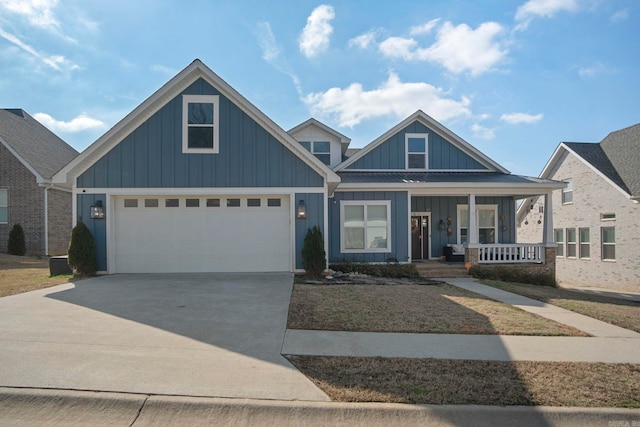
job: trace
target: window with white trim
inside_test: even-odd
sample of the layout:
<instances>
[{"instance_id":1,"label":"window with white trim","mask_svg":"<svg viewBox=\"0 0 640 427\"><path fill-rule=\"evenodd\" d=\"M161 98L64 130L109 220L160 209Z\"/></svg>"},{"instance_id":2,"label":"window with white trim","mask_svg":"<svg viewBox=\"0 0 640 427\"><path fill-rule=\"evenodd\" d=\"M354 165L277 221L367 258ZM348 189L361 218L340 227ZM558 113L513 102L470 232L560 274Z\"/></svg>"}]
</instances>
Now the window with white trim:
<instances>
[{"instance_id":1,"label":"window with white trim","mask_svg":"<svg viewBox=\"0 0 640 427\"><path fill-rule=\"evenodd\" d=\"M0 223L8 223L8 189L0 189Z\"/></svg>"},{"instance_id":2,"label":"window with white trim","mask_svg":"<svg viewBox=\"0 0 640 427\"><path fill-rule=\"evenodd\" d=\"M563 229L559 228L561 229L554 229L554 239L557 244L556 257L563 257L564 255L564 233Z\"/></svg>"},{"instance_id":3,"label":"window with white trim","mask_svg":"<svg viewBox=\"0 0 640 427\"><path fill-rule=\"evenodd\" d=\"M480 244L491 244L496 243L496 235L498 215L498 205L476 205L476 219L478 227L478 239ZM469 218L468 209L468 205L457 205L458 244L468 243L468 224Z\"/></svg>"},{"instance_id":4,"label":"window with white trim","mask_svg":"<svg viewBox=\"0 0 640 427\"><path fill-rule=\"evenodd\" d=\"M579 238L579 257L582 259L590 259L590 228L579 228L578 236Z\"/></svg>"},{"instance_id":5,"label":"window with white trim","mask_svg":"<svg viewBox=\"0 0 640 427\"><path fill-rule=\"evenodd\" d=\"M615 227L601 227L601 258L604 260L616 260L615 251Z\"/></svg>"},{"instance_id":6,"label":"window with white trim","mask_svg":"<svg viewBox=\"0 0 640 427\"><path fill-rule=\"evenodd\" d=\"M428 134L420 134L409 133L405 134L406 160L406 169L413 169L424 170L428 168Z\"/></svg>"},{"instance_id":7,"label":"window with white trim","mask_svg":"<svg viewBox=\"0 0 640 427\"><path fill-rule=\"evenodd\" d=\"M576 228L566 228L566 256L569 258L576 258Z\"/></svg>"},{"instance_id":8,"label":"window with white trim","mask_svg":"<svg viewBox=\"0 0 640 427\"><path fill-rule=\"evenodd\" d=\"M391 252L391 247L390 238L391 234L390 201L341 201L340 209L341 217L341 252Z\"/></svg>"},{"instance_id":9,"label":"window with white trim","mask_svg":"<svg viewBox=\"0 0 640 427\"><path fill-rule=\"evenodd\" d=\"M330 165L331 161L331 145L329 141L300 141L300 144L313 154L326 165Z\"/></svg>"},{"instance_id":10,"label":"window with white trim","mask_svg":"<svg viewBox=\"0 0 640 427\"><path fill-rule=\"evenodd\" d=\"M182 149L183 153L219 153L218 137L219 131L218 117L219 109L219 95L183 95L182 137L183 139Z\"/></svg>"},{"instance_id":11,"label":"window with white trim","mask_svg":"<svg viewBox=\"0 0 640 427\"><path fill-rule=\"evenodd\" d=\"M566 187L562 189L562 204L568 204L573 202L573 181L570 177L569 179L565 179L564 181L567 185Z\"/></svg>"}]
</instances>

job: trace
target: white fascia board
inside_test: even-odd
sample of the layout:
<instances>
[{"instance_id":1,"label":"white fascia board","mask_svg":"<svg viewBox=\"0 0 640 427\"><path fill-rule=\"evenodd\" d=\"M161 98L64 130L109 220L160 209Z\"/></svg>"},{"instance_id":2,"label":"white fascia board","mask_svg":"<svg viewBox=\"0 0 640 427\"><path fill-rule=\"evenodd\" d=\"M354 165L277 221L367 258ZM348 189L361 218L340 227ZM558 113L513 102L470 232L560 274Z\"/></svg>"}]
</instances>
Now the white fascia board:
<instances>
[{"instance_id":1,"label":"white fascia board","mask_svg":"<svg viewBox=\"0 0 640 427\"><path fill-rule=\"evenodd\" d=\"M361 158L414 121L418 121L427 127L432 129L446 140L454 143L459 149L472 157L488 168L504 173L509 174L509 171L491 159L467 142L432 118L422 111L418 110L410 116L389 130L359 151L351 157L337 166L334 170L338 171L342 170Z\"/></svg>"},{"instance_id":2,"label":"white fascia board","mask_svg":"<svg viewBox=\"0 0 640 427\"><path fill-rule=\"evenodd\" d=\"M286 132L289 134L293 134L301 131L310 126L314 125L319 128L332 135L339 139L341 144L350 144L351 139L343 134L328 126L314 118L309 118L309 119Z\"/></svg>"},{"instance_id":3,"label":"white fascia board","mask_svg":"<svg viewBox=\"0 0 640 427\"><path fill-rule=\"evenodd\" d=\"M235 187L231 188L225 187L199 187L179 188L171 187L165 188L153 187L151 188L79 188L74 191L77 194L105 194L109 196L203 196L211 195L213 196L222 195L286 195L294 193L325 193L325 187L251 187L241 188Z\"/></svg>"},{"instance_id":4,"label":"white fascia board","mask_svg":"<svg viewBox=\"0 0 640 427\"><path fill-rule=\"evenodd\" d=\"M416 192L424 192L429 194L446 195L460 195L469 194L470 191L480 194L486 194L516 196L535 196L548 193L558 188L562 188L561 183L553 183L545 184L516 184L505 186L505 184L487 185L487 183L355 183L341 184L335 192L356 191L387 191L391 190Z\"/></svg>"},{"instance_id":5,"label":"white fascia board","mask_svg":"<svg viewBox=\"0 0 640 427\"><path fill-rule=\"evenodd\" d=\"M73 181L116 145L122 141L125 137L158 111L167 103L199 78L204 78L233 103L240 106L242 110L313 169L325 178L327 182L340 183L339 176L296 142L293 138L199 60L196 59L189 65L164 85L68 164L54 175L54 182L73 184Z\"/></svg>"},{"instance_id":6,"label":"white fascia board","mask_svg":"<svg viewBox=\"0 0 640 427\"><path fill-rule=\"evenodd\" d=\"M0 142L16 159L36 177L36 182L39 184L47 182L27 161L13 149L13 147L9 144L2 138L0 138Z\"/></svg>"}]
</instances>

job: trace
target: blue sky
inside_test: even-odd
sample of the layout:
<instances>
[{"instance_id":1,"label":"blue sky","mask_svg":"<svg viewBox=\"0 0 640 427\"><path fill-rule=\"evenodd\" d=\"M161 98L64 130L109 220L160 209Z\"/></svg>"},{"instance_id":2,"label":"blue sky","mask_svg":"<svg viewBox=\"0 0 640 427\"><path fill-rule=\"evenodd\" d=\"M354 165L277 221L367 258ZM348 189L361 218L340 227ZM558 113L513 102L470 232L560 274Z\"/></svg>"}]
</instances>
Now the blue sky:
<instances>
[{"instance_id":1,"label":"blue sky","mask_svg":"<svg viewBox=\"0 0 640 427\"><path fill-rule=\"evenodd\" d=\"M0 107L26 109L80 152L197 57L287 131L312 116L353 139L351 147L362 147L420 108L515 174L537 176L560 141L598 142L608 133L640 122L640 3L635 0L519 0L339 1L335 2L264 0L229 1L199 0L1 0L0 5Z\"/></svg>"}]
</instances>

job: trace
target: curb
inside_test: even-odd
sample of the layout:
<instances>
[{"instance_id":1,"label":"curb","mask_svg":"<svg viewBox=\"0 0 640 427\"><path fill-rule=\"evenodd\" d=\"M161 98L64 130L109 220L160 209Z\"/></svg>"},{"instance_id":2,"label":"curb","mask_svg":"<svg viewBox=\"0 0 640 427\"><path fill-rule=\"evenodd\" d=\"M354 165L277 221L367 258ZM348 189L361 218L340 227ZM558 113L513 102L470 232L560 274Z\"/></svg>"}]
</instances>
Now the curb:
<instances>
[{"instance_id":1,"label":"curb","mask_svg":"<svg viewBox=\"0 0 640 427\"><path fill-rule=\"evenodd\" d=\"M470 405L427 405L289 401L153 395L65 390L10 388L0 388L0 424L16 426L99 425L120 426L202 426L221 425L304 426L328 425L339 426L413 426L417 425L446 426L474 425L480 427L502 425L535 426L640 426L640 409L545 407L505 407Z\"/></svg>"}]
</instances>

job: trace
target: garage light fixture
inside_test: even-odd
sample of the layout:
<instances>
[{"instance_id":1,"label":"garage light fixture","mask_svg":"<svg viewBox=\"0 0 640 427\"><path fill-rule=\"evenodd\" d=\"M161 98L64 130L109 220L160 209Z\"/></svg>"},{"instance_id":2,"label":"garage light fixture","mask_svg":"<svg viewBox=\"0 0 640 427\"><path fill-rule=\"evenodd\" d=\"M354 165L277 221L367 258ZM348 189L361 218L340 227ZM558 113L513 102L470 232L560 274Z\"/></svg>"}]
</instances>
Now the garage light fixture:
<instances>
[{"instance_id":1,"label":"garage light fixture","mask_svg":"<svg viewBox=\"0 0 640 427\"><path fill-rule=\"evenodd\" d=\"M105 215L101 200L97 200L94 205L90 207L90 218L93 219L104 219Z\"/></svg>"},{"instance_id":2,"label":"garage light fixture","mask_svg":"<svg viewBox=\"0 0 640 427\"><path fill-rule=\"evenodd\" d=\"M304 200L299 200L299 204L297 210L297 218L302 219L306 218L306 209Z\"/></svg>"}]
</instances>

